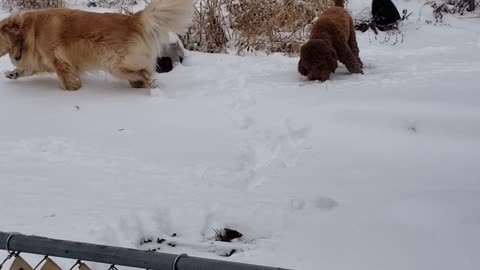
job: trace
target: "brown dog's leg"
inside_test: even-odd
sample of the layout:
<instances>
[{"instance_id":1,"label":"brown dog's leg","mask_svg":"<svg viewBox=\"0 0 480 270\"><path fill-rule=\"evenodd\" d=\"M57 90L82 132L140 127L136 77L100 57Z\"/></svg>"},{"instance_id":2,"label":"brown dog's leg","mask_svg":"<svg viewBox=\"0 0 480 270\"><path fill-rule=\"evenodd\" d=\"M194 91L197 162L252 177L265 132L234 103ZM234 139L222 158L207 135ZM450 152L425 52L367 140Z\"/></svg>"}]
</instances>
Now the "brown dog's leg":
<instances>
[{"instance_id":1,"label":"brown dog's leg","mask_svg":"<svg viewBox=\"0 0 480 270\"><path fill-rule=\"evenodd\" d=\"M350 18L350 34L348 42L350 48L353 54L356 56L357 60L360 64L361 68L363 68L363 64L359 56L359 50L356 38L355 28L354 23L352 18Z\"/></svg>"},{"instance_id":2,"label":"brown dog's leg","mask_svg":"<svg viewBox=\"0 0 480 270\"><path fill-rule=\"evenodd\" d=\"M347 42L339 42L341 43L337 45L337 53L339 61L343 63L345 65L349 72L354 73L359 73L363 74L363 73L361 65L358 61L357 57L353 54L350 48L347 44Z\"/></svg>"},{"instance_id":3,"label":"brown dog's leg","mask_svg":"<svg viewBox=\"0 0 480 270\"><path fill-rule=\"evenodd\" d=\"M77 90L81 87L81 81L77 71L76 70L73 66L66 62L60 59L56 58L55 57L54 63L54 67L57 74L62 84L63 89L66 90L72 91Z\"/></svg>"}]
</instances>

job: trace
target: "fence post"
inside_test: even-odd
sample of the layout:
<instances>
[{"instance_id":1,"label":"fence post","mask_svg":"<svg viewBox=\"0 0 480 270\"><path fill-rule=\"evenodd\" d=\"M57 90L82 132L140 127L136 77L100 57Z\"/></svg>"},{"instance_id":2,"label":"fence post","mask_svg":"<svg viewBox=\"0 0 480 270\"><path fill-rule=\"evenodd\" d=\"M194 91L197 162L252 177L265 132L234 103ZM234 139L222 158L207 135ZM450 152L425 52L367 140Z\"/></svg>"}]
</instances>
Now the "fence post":
<instances>
[{"instance_id":1,"label":"fence post","mask_svg":"<svg viewBox=\"0 0 480 270\"><path fill-rule=\"evenodd\" d=\"M473 11L475 8L475 0L466 0L469 2L469 6L467 10L469 11Z\"/></svg>"},{"instance_id":2,"label":"fence post","mask_svg":"<svg viewBox=\"0 0 480 270\"><path fill-rule=\"evenodd\" d=\"M154 270L169 270L173 269L180 270L287 270L287 269L217 260L204 258L187 256L125 248L87 243L60 240L37 236L29 236L17 233L10 233L0 232L0 248L9 251L13 251L58 257L123 266Z\"/></svg>"}]
</instances>

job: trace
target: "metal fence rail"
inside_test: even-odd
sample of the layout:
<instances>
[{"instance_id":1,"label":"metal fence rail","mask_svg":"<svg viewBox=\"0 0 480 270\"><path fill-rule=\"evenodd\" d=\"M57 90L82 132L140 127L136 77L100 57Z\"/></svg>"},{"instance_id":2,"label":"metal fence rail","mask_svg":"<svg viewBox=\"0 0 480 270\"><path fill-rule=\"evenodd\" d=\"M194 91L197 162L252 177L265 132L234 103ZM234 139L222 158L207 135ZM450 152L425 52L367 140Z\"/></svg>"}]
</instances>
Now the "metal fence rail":
<instances>
[{"instance_id":1,"label":"metal fence rail","mask_svg":"<svg viewBox=\"0 0 480 270\"><path fill-rule=\"evenodd\" d=\"M233 262L181 255L156 252L152 252L133 249L79 242L68 241L30 235L25 235L17 233L10 233L0 232L0 248L9 251L13 251L58 257L122 266L156 270L258 270L288 270L286 269Z\"/></svg>"}]
</instances>

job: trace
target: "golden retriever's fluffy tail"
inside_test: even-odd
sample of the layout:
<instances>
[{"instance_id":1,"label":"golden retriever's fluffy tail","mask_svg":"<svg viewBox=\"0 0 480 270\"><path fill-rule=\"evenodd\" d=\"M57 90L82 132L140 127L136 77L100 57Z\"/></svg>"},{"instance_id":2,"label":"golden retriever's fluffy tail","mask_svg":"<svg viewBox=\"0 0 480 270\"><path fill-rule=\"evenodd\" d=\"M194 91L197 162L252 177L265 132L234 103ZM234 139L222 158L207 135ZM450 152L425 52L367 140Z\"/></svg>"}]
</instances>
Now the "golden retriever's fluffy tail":
<instances>
[{"instance_id":1,"label":"golden retriever's fluffy tail","mask_svg":"<svg viewBox=\"0 0 480 270\"><path fill-rule=\"evenodd\" d=\"M339 7L345 7L345 0L334 0L334 6Z\"/></svg>"},{"instance_id":2,"label":"golden retriever's fluffy tail","mask_svg":"<svg viewBox=\"0 0 480 270\"><path fill-rule=\"evenodd\" d=\"M169 32L173 32L180 33L186 30L192 21L193 15L193 4L192 0L151 0L144 10L140 11L136 15L140 16L140 20L143 25L146 36L152 42L161 50L161 44L168 42Z\"/></svg>"}]
</instances>

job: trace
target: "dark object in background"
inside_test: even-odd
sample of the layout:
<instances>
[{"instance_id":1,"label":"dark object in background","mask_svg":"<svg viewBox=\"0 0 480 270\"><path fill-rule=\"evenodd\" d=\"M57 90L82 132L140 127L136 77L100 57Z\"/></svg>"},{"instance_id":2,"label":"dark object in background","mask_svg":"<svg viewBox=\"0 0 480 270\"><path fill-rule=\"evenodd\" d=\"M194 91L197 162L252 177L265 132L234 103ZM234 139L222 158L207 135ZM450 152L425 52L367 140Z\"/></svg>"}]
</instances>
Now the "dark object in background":
<instances>
[{"instance_id":1,"label":"dark object in background","mask_svg":"<svg viewBox=\"0 0 480 270\"><path fill-rule=\"evenodd\" d=\"M365 32L369 29L372 29L376 36L378 34L378 30L376 25L374 21L370 19L367 20L355 20L355 29L361 31L361 32ZM406 20L412 13L413 15L412 11L410 14L405 8L402 12L402 16L401 21ZM398 29L397 26L398 26L398 22L397 22L392 29ZM381 28L384 29L386 28Z\"/></svg>"},{"instance_id":2,"label":"dark object in background","mask_svg":"<svg viewBox=\"0 0 480 270\"><path fill-rule=\"evenodd\" d=\"M469 6L467 10L468 11L474 11L475 9L475 0L468 0Z\"/></svg>"},{"instance_id":3,"label":"dark object in background","mask_svg":"<svg viewBox=\"0 0 480 270\"><path fill-rule=\"evenodd\" d=\"M215 230L214 228L215 234L215 240L218 241L226 242L230 242L235 239L241 238L243 236L242 233L232 229L225 228L222 230Z\"/></svg>"},{"instance_id":4,"label":"dark object in background","mask_svg":"<svg viewBox=\"0 0 480 270\"><path fill-rule=\"evenodd\" d=\"M385 31L395 29L397 29L397 25L401 18L399 13L396 7L391 0L372 0L372 16L374 24L377 29L381 31Z\"/></svg>"},{"instance_id":5,"label":"dark object in background","mask_svg":"<svg viewBox=\"0 0 480 270\"><path fill-rule=\"evenodd\" d=\"M157 57L156 67L156 71L159 73L162 73L169 72L173 69L173 65L172 60L170 57Z\"/></svg>"},{"instance_id":6,"label":"dark object in background","mask_svg":"<svg viewBox=\"0 0 480 270\"><path fill-rule=\"evenodd\" d=\"M355 30L358 30L362 32L366 32L368 29L372 29L377 36L378 32L377 29L373 21L364 21L362 22L356 22L355 25Z\"/></svg>"},{"instance_id":7,"label":"dark object in background","mask_svg":"<svg viewBox=\"0 0 480 270\"><path fill-rule=\"evenodd\" d=\"M183 48L182 47L180 43L181 41L177 39L178 40L174 43L170 43L169 46L166 51L165 55L161 57L157 57L156 64L156 71L159 73L164 73L169 72L174 69L173 68L173 64L176 62L182 63L184 58Z\"/></svg>"}]
</instances>

